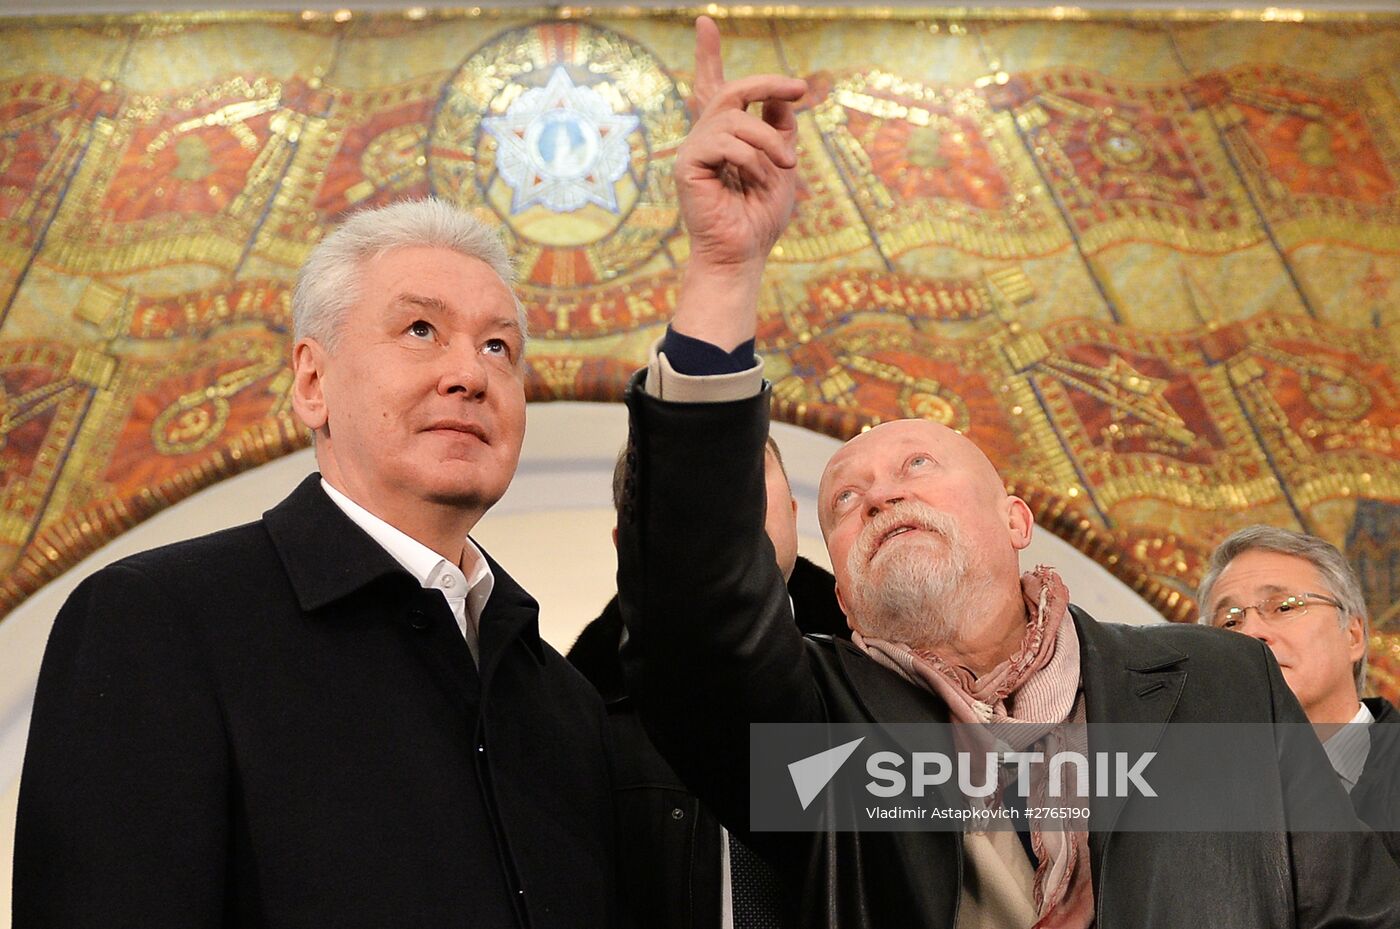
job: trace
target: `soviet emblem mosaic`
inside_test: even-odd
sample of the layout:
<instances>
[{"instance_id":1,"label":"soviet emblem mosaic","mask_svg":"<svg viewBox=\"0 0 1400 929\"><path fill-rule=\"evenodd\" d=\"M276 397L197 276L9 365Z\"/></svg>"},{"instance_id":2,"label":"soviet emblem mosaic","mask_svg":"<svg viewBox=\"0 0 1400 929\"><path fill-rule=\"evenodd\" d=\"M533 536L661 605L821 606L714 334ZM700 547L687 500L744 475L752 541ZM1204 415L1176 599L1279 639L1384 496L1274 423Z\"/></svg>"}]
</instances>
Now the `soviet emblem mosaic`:
<instances>
[{"instance_id":1,"label":"soviet emblem mosaic","mask_svg":"<svg viewBox=\"0 0 1400 929\"><path fill-rule=\"evenodd\" d=\"M634 271L679 232L671 178L671 157L690 125L683 98L675 82L651 52L618 33L590 24L556 22L509 30L469 56L448 85L428 138L428 171L434 193L468 207L489 211L509 232L523 283L550 287L587 287Z\"/></svg>"}]
</instances>

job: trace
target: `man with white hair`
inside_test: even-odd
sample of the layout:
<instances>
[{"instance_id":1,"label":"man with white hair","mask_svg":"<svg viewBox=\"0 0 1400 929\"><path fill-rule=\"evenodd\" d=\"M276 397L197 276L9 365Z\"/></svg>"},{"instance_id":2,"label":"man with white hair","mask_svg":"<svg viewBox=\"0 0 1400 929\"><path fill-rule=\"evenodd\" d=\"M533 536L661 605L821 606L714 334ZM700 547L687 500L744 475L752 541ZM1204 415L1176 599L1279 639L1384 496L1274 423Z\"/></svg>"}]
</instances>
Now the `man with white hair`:
<instances>
[{"instance_id":1,"label":"man with white hair","mask_svg":"<svg viewBox=\"0 0 1400 929\"><path fill-rule=\"evenodd\" d=\"M603 708L595 692L539 635L536 602L468 536L514 475L525 428L523 312L512 291L510 263L499 238L461 209L426 199L355 214L317 246L302 270L294 297L293 407L313 433L318 470L258 522L123 559L80 584L56 620L41 672L20 793L14 877L14 927L163 927L606 926L615 918L613 821Z\"/></svg>"},{"instance_id":2,"label":"man with white hair","mask_svg":"<svg viewBox=\"0 0 1400 929\"><path fill-rule=\"evenodd\" d=\"M821 481L818 512L855 644L799 634L765 535L761 448L768 431L769 397L754 350L757 299L764 263L794 207L797 122L779 79L724 82L717 54L697 64L697 94L711 100L699 122L736 119L767 85L766 130L751 132L759 151L733 151L698 133L684 147L693 187L723 191L715 209L687 214L693 254L730 272L684 282L683 288L706 297L681 303L666 335L631 386L627 489L619 513L619 598L629 637L623 654L630 692L658 750L725 825L773 863L801 897L805 925L847 929L904 926L1146 929L1400 926L1400 877L1373 837L1362 833L1112 831L1126 805L1122 798L1094 796L1087 830L1036 821L1024 842L1011 832L862 831L756 832L750 828L750 723L1135 723L1139 733L1159 734L1168 723L1306 722L1265 647L1192 625L1150 629L1100 624L1074 606L1055 571L1041 567L1022 576L1017 555L1031 540L1033 517L974 443L952 430L923 420L886 423L855 437L832 458ZM1212 758L1205 782L1229 787L1258 774L1250 788L1281 814L1295 786L1272 751L1265 757ZM1340 787L1325 778L1310 781L1312 811L1355 823ZM1297 749L1314 770L1327 764L1312 740ZM705 26L696 48L719 39Z\"/></svg>"},{"instance_id":3,"label":"man with white hair","mask_svg":"<svg viewBox=\"0 0 1400 929\"><path fill-rule=\"evenodd\" d=\"M1400 862L1400 713L1383 697L1362 698L1366 681L1367 612L1360 581L1340 551L1322 538L1282 528L1258 524L1235 531L1213 553L1197 597L1202 623L1250 636L1267 645L1280 666L1284 678L1319 735L1327 755L1361 819L1378 829L1392 856Z\"/></svg>"}]
</instances>

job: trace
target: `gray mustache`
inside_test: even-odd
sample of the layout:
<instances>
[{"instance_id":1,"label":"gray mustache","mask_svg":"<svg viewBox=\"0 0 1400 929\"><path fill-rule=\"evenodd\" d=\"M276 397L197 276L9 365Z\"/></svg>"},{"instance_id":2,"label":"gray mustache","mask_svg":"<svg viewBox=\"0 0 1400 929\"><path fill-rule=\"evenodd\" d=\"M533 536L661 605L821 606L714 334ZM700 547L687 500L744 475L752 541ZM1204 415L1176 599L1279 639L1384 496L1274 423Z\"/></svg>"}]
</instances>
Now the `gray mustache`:
<instances>
[{"instance_id":1,"label":"gray mustache","mask_svg":"<svg viewBox=\"0 0 1400 929\"><path fill-rule=\"evenodd\" d=\"M956 525L948 515L928 505L914 501L902 501L876 517L862 532L859 540L858 549L868 558L886 534L899 526L910 525L923 530L935 532L951 541L956 532Z\"/></svg>"}]
</instances>

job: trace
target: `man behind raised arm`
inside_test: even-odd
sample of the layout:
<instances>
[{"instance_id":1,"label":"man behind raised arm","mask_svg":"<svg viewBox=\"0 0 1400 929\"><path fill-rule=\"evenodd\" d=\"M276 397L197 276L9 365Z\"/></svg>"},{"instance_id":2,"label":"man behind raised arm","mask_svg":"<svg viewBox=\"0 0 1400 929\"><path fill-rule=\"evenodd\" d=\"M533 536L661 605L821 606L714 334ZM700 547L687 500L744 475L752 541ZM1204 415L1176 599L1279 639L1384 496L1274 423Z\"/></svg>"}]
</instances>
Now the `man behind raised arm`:
<instances>
[{"instance_id":1,"label":"man behind raised arm","mask_svg":"<svg viewBox=\"0 0 1400 929\"><path fill-rule=\"evenodd\" d=\"M1280 665L1283 676L1321 739L1328 757L1360 817L1379 831L1393 858L1400 862L1400 712L1382 697L1361 698L1366 678L1367 613L1360 582L1341 552L1321 538L1281 528L1257 524L1236 531L1215 550L1199 590L1201 622L1250 636L1266 644Z\"/></svg>"},{"instance_id":2,"label":"man behind raised arm","mask_svg":"<svg viewBox=\"0 0 1400 929\"><path fill-rule=\"evenodd\" d=\"M1400 923L1400 880L1377 843L1321 833L1110 833L1113 822L1095 823L1089 833L1035 828L1024 847L1013 833L879 832L749 833L747 761L750 722L844 723L994 720L1124 722L1159 728L1168 722L1305 721L1264 647L1193 626L1148 629L1101 625L1068 603L1068 591L1049 568L1021 575L1016 554L1031 540L1032 516L970 440L932 422L904 421L879 426L849 442L831 461L821 484L819 514L856 644L801 638L763 536L763 484L759 453L768 428L769 399L752 348L762 263L793 209L797 82L767 75L724 83L714 25L702 19L697 29L697 93L707 105L678 157L676 177L694 248L672 326L648 369L630 389L632 471L619 519L619 589L629 640L624 656L631 691L657 748L729 828L742 834L802 891L806 925L851 927L927 926L1137 929L1161 927L1395 926ZM1248 769L1280 782L1277 758L1211 759L1208 774L1224 784ZM1323 806L1347 811L1341 789L1324 781ZM746 108L761 100L761 118Z\"/></svg>"},{"instance_id":3,"label":"man behind raised arm","mask_svg":"<svg viewBox=\"0 0 1400 929\"><path fill-rule=\"evenodd\" d=\"M595 691L538 634L537 603L467 537L515 474L525 426L523 314L511 290L509 261L494 234L457 208L430 199L359 213L317 245L300 276L294 299L293 408L313 433L319 471L255 523L124 559L79 585L57 618L42 665L20 792L14 876L14 927L329 929L333 927L605 927L613 924L613 824L603 708Z\"/></svg>"},{"instance_id":4,"label":"man behind raised arm","mask_svg":"<svg viewBox=\"0 0 1400 929\"><path fill-rule=\"evenodd\" d=\"M606 703L614 738L614 769L619 821L619 856L626 905L636 926L652 929L706 929L764 927L776 929L791 924L790 907L771 868L720 826L713 815L679 781L648 739L626 690L619 650L624 630L616 596L584 630L566 656L598 689ZM797 624L804 632L845 633L846 626L834 594L832 574L798 555L797 506L776 442L770 436L764 448L766 534L793 603ZM619 456L613 478L613 505L620 506L626 486L626 454Z\"/></svg>"}]
</instances>

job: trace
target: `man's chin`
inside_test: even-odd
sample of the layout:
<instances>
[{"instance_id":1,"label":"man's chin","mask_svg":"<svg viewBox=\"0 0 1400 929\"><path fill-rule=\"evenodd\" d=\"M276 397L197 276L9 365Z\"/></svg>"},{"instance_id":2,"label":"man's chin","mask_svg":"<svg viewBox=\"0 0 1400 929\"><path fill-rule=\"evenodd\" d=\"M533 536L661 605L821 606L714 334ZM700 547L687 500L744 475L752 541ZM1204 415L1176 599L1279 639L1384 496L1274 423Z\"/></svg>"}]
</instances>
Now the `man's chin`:
<instances>
[{"instance_id":1,"label":"man's chin","mask_svg":"<svg viewBox=\"0 0 1400 929\"><path fill-rule=\"evenodd\" d=\"M487 486L475 480L439 480L427 489L425 496L429 502L435 505L465 510L485 511L496 504L505 492L506 486Z\"/></svg>"},{"instance_id":2,"label":"man's chin","mask_svg":"<svg viewBox=\"0 0 1400 929\"><path fill-rule=\"evenodd\" d=\"M915 565L924 565L947 549L941 543L941 537L936 537L928 533L907 533L887 541L874 551L867 565L867 573L873 582L880 583L891 571L908 570Z\"/></svg>"}]
</instances>

